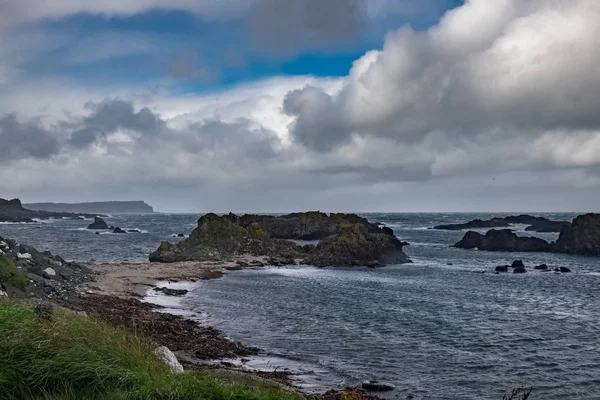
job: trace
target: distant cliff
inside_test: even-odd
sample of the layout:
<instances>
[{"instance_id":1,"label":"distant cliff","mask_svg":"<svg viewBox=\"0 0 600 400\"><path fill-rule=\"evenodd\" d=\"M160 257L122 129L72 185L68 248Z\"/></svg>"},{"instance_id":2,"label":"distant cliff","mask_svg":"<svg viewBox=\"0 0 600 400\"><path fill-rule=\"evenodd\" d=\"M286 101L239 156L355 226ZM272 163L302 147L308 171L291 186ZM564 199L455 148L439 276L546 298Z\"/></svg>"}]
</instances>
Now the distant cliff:
<instances>
[{"instance_id":1,"label":"distant cliff","mask_svg":"<svg viewBox=\"0 0 600 400\"><path fill-rule=\"evenodd\" d=\"M109 201L105 202L75 203L42 203L24 204L24 207L32 210L36 210L56 212L85 213L100 213L104 214L123 213L153 213L154 211L152 207L142 201Z\"/></svg>"},{"instance_id":2,"label":"distant cliff","mask_svg":"<svg viewBox=\"0 0 600 400\"><path fill-rule=\"evenodd\" d=\"M32 223L37 219L60 219L64 218L71 219L92 218L97 214L78 213L56 212L26 209L22 205L19 199L6 200L0 198L0 222Z\"/></svg>"}]
</instances>

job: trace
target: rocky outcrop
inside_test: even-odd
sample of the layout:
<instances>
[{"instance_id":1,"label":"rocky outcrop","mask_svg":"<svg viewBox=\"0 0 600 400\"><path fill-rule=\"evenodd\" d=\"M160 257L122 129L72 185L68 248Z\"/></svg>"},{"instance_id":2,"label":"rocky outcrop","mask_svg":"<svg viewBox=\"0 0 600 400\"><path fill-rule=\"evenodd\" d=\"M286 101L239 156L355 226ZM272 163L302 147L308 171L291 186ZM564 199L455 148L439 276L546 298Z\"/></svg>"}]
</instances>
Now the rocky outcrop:
<instances>
[{"instance_id":1,"label":"rocky outcrop","mask_svg":"<svg viewBox=\"0 0 600 400\"><path fill-rule=\"evenodd\" d=\"M362 224L368 227L370 231L377 232L380 228L375 224L369 223L366 219L354 214L333 213L329 215L318 211L312 212L296 213L280 216L250 215L245 215L239 218L239 225L243 227L247 227L253 223L260 225L271 238L279 239L298 240L322 240L335 233L340 226L351 224Z\"/></svg>"},{"instance_id":2,"label":"rocky outcrop","mask_svg":"<svg viewBox=\"0 0 600 400\"><path fill-rule=\"evenodd\" d=\"M459 224L455 224L437 225L432 229L441 230L452 230L475 229L480 229L502 227L509 227L509 223L501 218L492 218L494 219L486 220L476 219L468 222Z\"/></svg>"},{"instance_id":3,"label":"rocky outcrop","mask_svg":"<svg viewBox=\"0 0 600 400\"><path fill-rule=\"evenodd\" d=\"M53 255L49 252L39 252L34 247L16 243L14 240L0 238L0 245L3 254L0 254L0 283L7 294L12 297L25 297L50 298L58 302L70 300L77 295L77 285L93 280L93 272L86 267L72 262L67 262L59 256ZM2 271L9 271L10 275L6 275Z\"/></svg>"},{"instance_id":4,"label":"rocky outcrop","mask_svg":"<svg viewBox=\"0 0 600 400\"><path fill-rule=\"evenodd\" d=\"M100 217L94 217L94 221L93 223L88 225L87 229L92 230L107 230L110 228L106 222Z\"/></svg>"},{"instance_id":5,"label":"rocky outcrop","mask_svg":"<svg viewBox=\"0 0 600 400\"><path fill-rule=\"evenodd\" d=\"M456 243L453 247L467 249L474 249L492 251L521 252L537 252L552 251L553 246L542 239L531 237L520 237L509 230L492 230L483 235L473 231L468 231L460 242Z\"/></svg>"},{"instance_id":6,"label":"rocky outcrop","mask_svg":"<svg viewBox=\"0 0 600 400\"><path fill-rule=\"evenodd\" d=\"M436 226L432 229L445 230L483 229L490 228L502 228L509 227L513 224L518 224L531 225L525 229L526 231L545 232L560 232L565 225L569 225L569 222L563 221L553 221L543 217L538 217L524 214L524 215L501 217L503 218L494 218L487 220L476 219L465 223L441 225Z\"/></svg>"},{"instance_id":7,"label":"rocky outcrop","mask_svg":"<svg viewBox=\"0 0 600 400\"><path fill-rule=\"evenodd\" d=\"M172 374L179 374L184 372L184 369L170 349L164 346L160 346L153 351L159 359L167 365Z\"/></svg>"},{"instance_id":8,"label":"rocky outcrop","mask_svg":"<svg viewBox=\"0 0 600 400\"><path fill-rule=\"evenodd\" d=\"M226 258L244 254L270 257L273 265L292 264L298 259L306 259L310 264L327 265L379 265L408 262L408 258L402 251L403 244L397 239L389 228L381 228L354 214L340 214L305 213L301 214L291 214L281 217L254 215L236 216L232 214L223 216L208 214L199 219L197 228L184 240L176 244L162 242L158 249L150 255L150 260L158 262L196 261L222 260ZM308 244L303 246L282 238L313 239L326 236L317 246Z\"/></svg>"},{"instance_id":9,"label":"rocky outcrop","mask_svg":"<svg viewBox=\"0 0 600 400\"><path fill-rule=\"evenodd\" d=\"M321 241L305 260L307 264L322 266L377 266L391 264L399 264L411 262L402 250L403 245L394 235L382 230L373 233L365 224L357 223L349 225L341 226L336 233Z\"/></svg>"},{"instance_id":10,"label":"rocky outcrop","mask_svg":"<svg viewBox=\"0 0 600 400\"><path fill-rule=\"evenodd\" d=\"M60 219L64 218L73 219L79 219L80 217L91 218L95 215L87 214L61 213L42 211L37 211L24 208L19 199L14 199L10 200L0 199L0 222L31 223L35 222L35 219L47 220L48 219Z\"/></svg>"},{"instance_id":11,"label":"rocky outcrop","mask_svg":"<svg viewBox=\"0 0 600 400\"><path fill-rule=\"evenodd\" d=\"M573 254L595 256L600 256L600 214L588 214L581 215L574 219L571 225L565 226L562 230L558 239L555 245L555 252Z\"/></svg>"}]
</instances>

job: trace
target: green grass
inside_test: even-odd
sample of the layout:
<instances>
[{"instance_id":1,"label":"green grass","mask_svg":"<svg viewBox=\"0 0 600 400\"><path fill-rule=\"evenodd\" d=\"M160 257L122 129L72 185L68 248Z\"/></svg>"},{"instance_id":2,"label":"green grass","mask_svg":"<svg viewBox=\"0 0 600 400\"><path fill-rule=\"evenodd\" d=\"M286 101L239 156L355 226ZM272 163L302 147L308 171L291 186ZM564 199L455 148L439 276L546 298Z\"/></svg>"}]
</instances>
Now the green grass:
<instances>
[{"instance_id":1,"label":"green grass","mask_svg":"<svg viewBox=\"0 0 600 400\"><path fill-rule=\"evenodd\" d=\"M26 274L14 264L14 263L10 258L3 254L0 254L0 282L16 287L24 291L30 283L30 281Z\"/></svg>"},{"instance_id":2,"label":"green grass","mask_svg":"<svg viewBox=\"0 0 600 400\"><path fill-rule=\"evenodd\" d=\"M158 360L153 351L155 346L143 341L127 331L113 328L98 320L66 311L54 311L50 321L39 318L30 306L16 300L0 300L0 399L7 400L236 400L299 400L299 396L280 390L276 386L252 381L225 381L208 372L194 372L176 375L169 372L168 368Z\"/></svg>"}]
</instances>

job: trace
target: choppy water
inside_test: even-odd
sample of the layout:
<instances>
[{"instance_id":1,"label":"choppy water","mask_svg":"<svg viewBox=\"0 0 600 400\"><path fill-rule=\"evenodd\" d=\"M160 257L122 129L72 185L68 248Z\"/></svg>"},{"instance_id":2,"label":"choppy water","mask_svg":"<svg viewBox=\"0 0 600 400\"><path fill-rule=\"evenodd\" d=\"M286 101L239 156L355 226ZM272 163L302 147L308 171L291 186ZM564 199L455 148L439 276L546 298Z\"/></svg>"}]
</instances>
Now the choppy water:
<instances>
[{"instance_id":1,"label":"choppy water","mask_svg":"<svg viewBox=\"0 0 600 400\"><path fill-rule=\"evenodd\" d=\"M410 393L417 399L501 399L504 392L515 386L526 385L535 387L533 399L600 399L600 259L550 254L494 253L453 249L448 246L462 238L463 232L433 231L425 228L441 223L461 222L491 215L460 214L368 214L367 218L390 225L400 238L412 243L405 249L415 264L373 269L319 269L305 266L231 272L222 279L204 282L184 301L191 309L205 313L210 321L234 338L266 349L273 355L290 357L315 366L320 371L328 371L333 378L349 385L371 377L392 382L399 387L392 397L404 398ZM195 225L196 215L155 215L151 216L121 216L108 220L109 224L145 230L145 234L97 235L76 229L88 223L81 221L59 221L32 226L0 224L0 234L51 249L69 258L84 260L141 260L172 233L188 233ZM533 272L523 275L489 273L495 265L505 264L519 258L531 266L541 263L572 268L573 274ZM548 215L556 219L572 219L573 215ZM547 239L554 240L557 234L538 234Z\"/></svg>"}]
</instances>

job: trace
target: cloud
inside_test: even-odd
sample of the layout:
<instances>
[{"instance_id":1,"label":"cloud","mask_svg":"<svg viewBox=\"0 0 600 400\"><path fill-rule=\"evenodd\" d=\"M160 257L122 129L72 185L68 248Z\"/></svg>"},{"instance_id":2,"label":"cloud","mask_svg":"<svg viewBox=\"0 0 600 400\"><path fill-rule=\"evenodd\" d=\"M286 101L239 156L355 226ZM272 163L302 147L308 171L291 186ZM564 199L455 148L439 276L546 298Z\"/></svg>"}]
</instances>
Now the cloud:
<instances>
[{"instance_id":1,"label":"cloud","mask_svg":"<svg viewBox=\"0 0 600 400\"><path fill-rule=\"evenodd\" d=\"M284 103L284 110L296 119L290 127L296 140L312 150L327 151L347 143L355 136L368 137L388 137L404 143L413 143L434 132L443 132L457 138L467 138L494 132L499 140L519 135L538 136L552 129L600 130L599 106L600 72L597 67L600 62L600 53L594 50L600 46L600 3L592 0L560 1L555 2L503 0L495 2L471 0L461 7L447 12L438 25L425 32L416 32L406 27L389 34L382 50L369 52L355 63L344 87L339 93L331 95L310 87L290 92Z\"/></svg>"},{"instance_id":2,"label":"cloud","mask_svg":"<svg viewBox=\"0 0 600 400\"><path fill-rule=\"evenodd\" d=\"M23 121L19 121L15 114L9 114L0 119L0 163L5 163L25 157L31 157L39 159L47 159L58 153L59 149L59 142L56 133L46 129L37 121L33 120Z\"/></svg>"},{"instance_id":3,"label":"cloud","mask_svg":"<svg viewBox=\"0 0 600 400\"><path fill-rule=\"evenodd\" d=\"M103 1L83 0L55 0L51 1L37 0L21 0L17 1L0 1L0 26L13 26L21 23L47 19L57 19L80 13L85 13L111 16L116 15L127 16L154 10L181 10L191 12L203 18L218 20L232 18L245 12L252 2L247 0L228 0L224 1L204 0L107 0Z\"/></svg>"},{"instance_id":4,"label":"cloud","mask_svg":"<svg viewBox=\"0 0 600 400\"><path fill-rule=\"evenodd\" d=\"M86 107L93 112L74 125L77 126L69 141L70 144L79 148L87 146L99 139L104 138L120 129L136 132L148 136L154 136L167 130L166 124L161 118L146 107L136 112L132 102L118 99L108 99L98 104L90 103Z\"/></svg>"},{"instance_id":5,"label":"cloud","mask_svg":"<svg viewBox=\"0 0 600 400\"><path fill-rule=\"evenodd\" d=\"M367 26L365 0L305 0L286 2L275 0L258 0L256 4L250 11L248 26L254 43L259 49L271 52L280 56L288 56L307 49L317 49L330 50L332 46L346 44L360 35Z\"/></svg>"}]
</instances>

